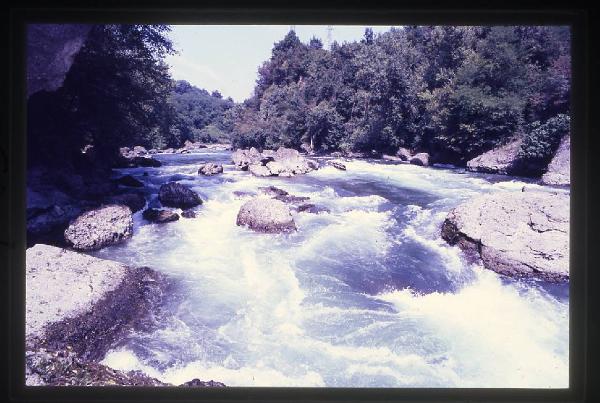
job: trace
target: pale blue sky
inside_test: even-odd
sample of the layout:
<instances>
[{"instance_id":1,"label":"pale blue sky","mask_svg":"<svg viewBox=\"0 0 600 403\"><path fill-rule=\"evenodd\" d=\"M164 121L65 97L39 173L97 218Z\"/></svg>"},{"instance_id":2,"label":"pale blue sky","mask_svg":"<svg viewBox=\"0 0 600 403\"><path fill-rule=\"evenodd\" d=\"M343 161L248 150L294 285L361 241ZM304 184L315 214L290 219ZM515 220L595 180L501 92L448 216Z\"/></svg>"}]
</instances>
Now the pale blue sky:
<instances>
[{"instance_id":1,"label":"pale blue sky","mask_svg":"<svg viewBox=\"0 0 600 403\"><path fill-rule=\"evenodd\" d=\"M257 76L257 68L270 57L273 44L281 40L290 29L289 25L268 25L263 26L251 25L173 25L170 35L179 54L167 57L167 62L170 66L173 78L185 80L196 86L210 91L217 90L225 97L231 96L237 103L251 96ZM332 40L341 42L360 40L363 36L366 26L332 26ZM308 42L311 37L316 36L327 46L327 26L296 25L295 30L301 41ZM388 31L390 27L381 27L372 26L374 33Z\"/></svg>"}]
</instances>

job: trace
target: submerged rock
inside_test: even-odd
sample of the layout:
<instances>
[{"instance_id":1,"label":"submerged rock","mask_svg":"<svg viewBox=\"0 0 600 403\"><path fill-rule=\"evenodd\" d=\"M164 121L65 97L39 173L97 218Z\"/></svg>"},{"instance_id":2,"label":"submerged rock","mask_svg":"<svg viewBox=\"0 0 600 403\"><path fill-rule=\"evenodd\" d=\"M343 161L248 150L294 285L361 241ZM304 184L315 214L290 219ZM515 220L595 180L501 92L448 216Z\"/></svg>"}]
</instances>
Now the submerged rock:
<instances>
[{"instance_id":1,"label":"submerged rock","mask_svg":"<svg viewBox=\"0 0 600 403\"><path fill-rule=\"evenodd\" d=\"M196 213L192 210L184 210L181 215L182 217L187 218L194 218L196 217Z\"/></svg>"},{"instance_id":2,"label":"submerged rock","mask_svg":"<svg viewBox=\"0 0 600 403\"><path fill-rule=\"evenodd\" d=\"M413 156L409 159L410 164L421 166L429 166L429 162L430 158L428 153L418 153Z\"/></svg>"},{"instance_id":3,"label":"submerged rock","mask_svg":"<svg viewBox=\"0 0 600 403\"><path fill-rule=\"evenodd\" d=\"M275 233L295 231L296 226L291 214L289 207L281 201L265 197L257 197L247 202L241 207L237 217L236 225L241 226L246 226L255 231L266 233Z\"/></svg>"},{"instance_id":4,"label":"submerged rock","mask_svg":"<svg viewBox=\"0 0 600 403\"><path fill-rule=\"evenodd\" d=\"M145 210L142 214L143 218L149 221L156 223L163 223L175 221L179 220L179 215L171 210L159 209L150 208Z\"/></svg>"},{"instance_id":5,"label":"submerged rock","mask_svg":"<svg viewBox=\"0 0 600 403\"><path fill-rule=\"evenodd\" d=\"M322 206L318 206L314 204L309 203L307 204L303 204L297 207L295 211L302 212L310 213L314 214L325 213L330 213L330 210L326 207Z\"/></svg>"},{"instance_id":6,"label":"submerged rock","mask_svg":"<svg viewBox=\"0 0 600 403\"><path fill-rule=\"evenodd\" d=\"M117 184L129 187L142 187L145 185L144 184L130 175L126 175L119 178L115 181Z\"/></svg>"},{"instance_id":7,"label":"submerged rock","mask_svg":"<svg viewBox=\"0 0 600 403\"><path fill-rule=\"evenodd\" d=\"M347 169L345 165L343 163L335 161L332 161L331 164L334 167L339 170L341 170L346 171Z\"/></svg>"},{"instance_id":8,"label":"submerged rock","mask_svg":"<svg viewBox=\"0 0 600 403\"><path fill-rule=\"evenodd\" d=\"M570 185L570 136L568 135L562 139L558 149L548 167L546 172L542 177L541 183L549 185Z\"/></svg>"},{"instance_id":9,"label":"submerged rock","mask_svg":"<svg viewBox=\"0 0 600 403\"><path fill-rule=\"evenodd\" d=\"M269 186L267 187L259 187L258 189L265 194L272 196L284 196L289 194L288 192L282 189L278 188L274 186Z\"/></svg>"},{"instance_id":10,"label":"submerged rock","mask_svg":"<svg viewBox=\"0 0 600 403\"><path fill-rule=\"evenodd\" d=\"M210 176L218 174L223 172L223 166L219 164L211 163L200 164L198 171L198 173L203 175Z\"/></svg>"},{"instance_id":11,"label":"submerged rock","mask_svg":"<svg viewBox=\"0 0 600 403\"><path fill-rule=\"evenodd\" d=\"M517 156L522 143L522 139L518 139L505 145L488 151L474 158L467 162L467 170L477 172L487 173L508 174L512 173L517 162Z\"/></svg>"},{"instance_id":12,"label":"submerged rock","mask_svg":"<svg viewBox=\"0 0 600 403\"><path fill-rule=\"evenodd\" d=\"M158 197L162 205L172 207L180 208L184 209L196 206L202 204L202 201L197 193L183 185L175 182L170 182L160 187Z\"/></svg>"},{"instance_id":13,"label":"submerged rock","mask_svg":"<svg viewBox=\"0 0 600 403\"><path fill-rule=\"evenodd\" d=\"M443 223L441 234L444 239L452 245L457 244L473 259L480 258L485 267L505 275L517 277L535 277L550 281L569 280L569 194L527 191L527 192L498 192L477 197L457 207L450 212Z\"/></svg>"},{"instance_id":14,"label":"submerged rock","mask_svg":"<svg viewBox=\"0 0 600 403\"><path fill-rule=\"evenodd\" d=\"M124 193L107 198L107 203L112 204L119 204L128 206L133 213L142 210L146 204L146 199L142 193Z\"/></svg>"},{"instance_id":15,"label":"submerged rock","mask_svg":"<svg viewBox=\"0 0 600 403\"><path fill-rule=\"evenodd\" d=\"M121 205L108 205L100 208L88 211L79 216L69 225L64 234L66 241L76 249L81 250L95 250L124 241L132 236L133 228L132 213L128 206Z\"/></svg>"}]
</instances>

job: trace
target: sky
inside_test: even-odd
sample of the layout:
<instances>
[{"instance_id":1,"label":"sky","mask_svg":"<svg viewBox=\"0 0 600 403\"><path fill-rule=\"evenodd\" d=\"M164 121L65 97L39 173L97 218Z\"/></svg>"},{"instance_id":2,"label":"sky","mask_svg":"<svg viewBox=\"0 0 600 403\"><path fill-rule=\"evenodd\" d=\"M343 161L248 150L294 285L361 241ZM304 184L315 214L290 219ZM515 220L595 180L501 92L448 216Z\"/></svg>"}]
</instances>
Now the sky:
<instances>
[{"instance_id":1,"label":"sky","mask_svg":"<svg viewBox=\"0 0 600 403\"><path fill-rule=\"evenodd\" d=\"M251 96L255 85L258 67L270 57L274 43L280 41L290 29L290 25L220 25L173 25L169 35L179 54L167 57L172 77L177 80L185 80L194 85L210 92L217 90L225 97L231 97L238 103ZM332 26L331 39L340 43L359 40L364 36L365 26ZM325 47L327 46L327 26L297 25L295 31L301 41L307 43L314 36L322 40ZM371 26L375 33L387 31L391 27Z\"/></svg>"}]
</instances>

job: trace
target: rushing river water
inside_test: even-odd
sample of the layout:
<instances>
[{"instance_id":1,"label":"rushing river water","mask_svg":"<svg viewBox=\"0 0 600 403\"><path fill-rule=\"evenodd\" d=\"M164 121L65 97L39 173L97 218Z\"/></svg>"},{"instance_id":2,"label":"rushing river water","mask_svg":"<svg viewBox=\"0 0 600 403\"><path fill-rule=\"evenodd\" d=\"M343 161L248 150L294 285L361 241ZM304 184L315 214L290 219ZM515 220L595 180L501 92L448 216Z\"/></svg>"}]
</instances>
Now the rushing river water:
<instances>
[{"instance_id":1,"label":"rushing river water","mask_svg":"<svg viewBox=\"0 0 600 403\"><path fill-rule=\"evenodd\" d=\"M464 261L460 249L448 245L440 238L440 227L447 212L462 201L487 191L521 191L522 179L500 176L474 174L451 168L429 168L361 160L349 161L345 173L329 166L296 178L259 178L233 168L229 152L207 152L198 154L160 155L163 167L122 169L145 183L151 206L155 205L159 186L175 180L199 192L205 204L196 207L197 217L164 224L151 224L142 219L140 211L134 215L134 237L127 242L94 253L98 256L124 262L133 266L149 266L170 276L176 285L163 300L163 314L156 318L157 328L131 335L102 361L115 369L139 369L164 381L179 384L194 378L222 381L229 386L436 387L568 387L568 284L514 281ZM299 196L310 196L310 202L331 209L327 214L294 213L298 232L278 235L256 233L235 224L240 206L252 196L235 196L234 191L257 192L258 187L273 185ZM224 163L224 174L211 177L197 175L197 165L205 160Z\"/></svg>"}]
</instances>

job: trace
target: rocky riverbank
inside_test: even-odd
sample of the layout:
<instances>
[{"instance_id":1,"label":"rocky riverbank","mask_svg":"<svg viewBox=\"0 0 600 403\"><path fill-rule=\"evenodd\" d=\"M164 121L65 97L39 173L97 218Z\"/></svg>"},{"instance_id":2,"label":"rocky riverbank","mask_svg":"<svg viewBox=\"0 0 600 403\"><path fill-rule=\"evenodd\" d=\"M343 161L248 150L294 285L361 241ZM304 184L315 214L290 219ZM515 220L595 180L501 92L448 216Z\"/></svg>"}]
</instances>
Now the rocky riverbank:
<instances>
[{"instance_id":1,"label":"rocky riverbank","mask_svg":"<svg viewBox=\"0 0 600 403\"><path fill-rule=\"evenodd\" d=\"M115 346L128 331L151 325L152 314L159 306L164 293L168 286L168 280L161 274L147 267L133 268L108 260L101 259L49 245L38 244L28 249L26 255L26 385L76 385L80 386L103 385L151 385L158 386L167 384L135 371L127 372L113 370L99 363L109 349ZM225 386L216 382L214 386Z\"/></svg>"},{"instance_id":2,"label":"rocky riverbank","mask_svg":"<svg viewBox=\"0 0 600 403\"><path fill-rule=\"evenodd\" d=\"M480 196L458 206L449 213L441 228L441 236L452 245L457 245L473 260L480 259L485 267L499 273L513 277L533 277L549 281L568 281L569 275L569 194L534 191L523 192L498 192Z\"/></svg>"}]
</instances>

